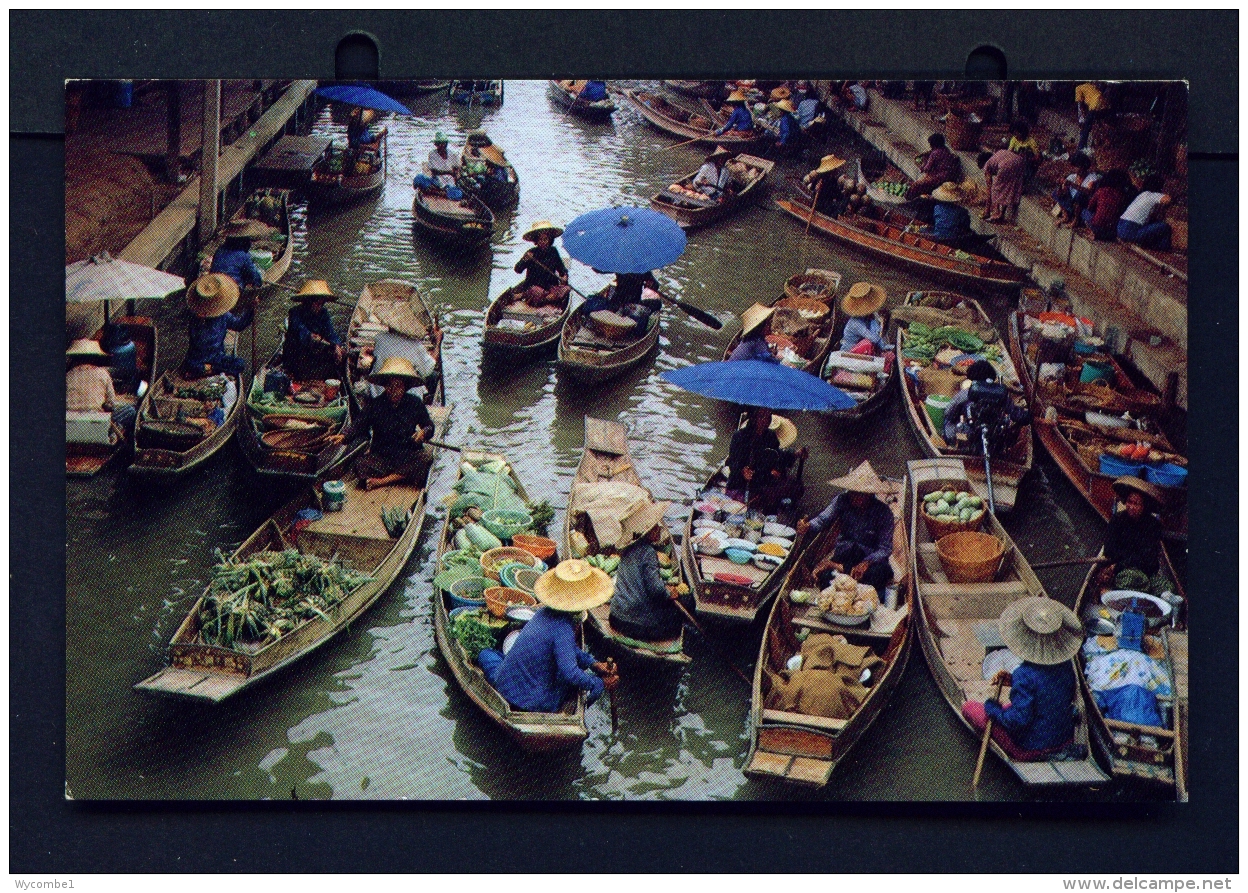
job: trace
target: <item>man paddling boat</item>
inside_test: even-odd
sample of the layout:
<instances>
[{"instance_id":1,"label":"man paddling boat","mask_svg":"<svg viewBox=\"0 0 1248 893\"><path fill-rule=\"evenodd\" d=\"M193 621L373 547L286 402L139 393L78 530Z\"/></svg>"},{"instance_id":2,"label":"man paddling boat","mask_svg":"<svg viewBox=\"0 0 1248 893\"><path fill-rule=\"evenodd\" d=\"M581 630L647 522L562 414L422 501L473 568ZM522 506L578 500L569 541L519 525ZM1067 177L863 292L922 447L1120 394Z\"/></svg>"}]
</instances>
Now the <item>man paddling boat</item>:
<instances>
[{"instance_id":1,"label":"man paddling boat","mask_svg":"<svg viewBox=\"0 0 1248 893\"><path fill-rule=\"evenodd\" d=\"M877 495L891 492L892 488L877 476L869 462L865 461L847 475L829 481L830 485L840 487L843 491L819 514L810 520L800 519L796 527L800 537L808 531L820 532L835 526L837 535L826 556L815 568L813 574L820 587L826 587L836 573L846 573L857 581L874 587L882 599L885 587L894 579L890 560L893 548L895 520L891 509L880 500Z\"/></svg>"}]
</instances>

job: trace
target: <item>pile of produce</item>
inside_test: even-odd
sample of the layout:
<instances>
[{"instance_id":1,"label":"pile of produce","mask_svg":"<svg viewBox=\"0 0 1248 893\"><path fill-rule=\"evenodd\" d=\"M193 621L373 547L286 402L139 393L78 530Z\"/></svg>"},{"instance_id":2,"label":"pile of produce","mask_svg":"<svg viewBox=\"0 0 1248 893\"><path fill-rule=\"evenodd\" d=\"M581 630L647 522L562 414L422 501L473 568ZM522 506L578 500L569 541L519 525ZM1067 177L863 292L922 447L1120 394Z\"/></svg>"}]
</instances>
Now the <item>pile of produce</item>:
<instances>
[{"instance_id":1,"label":"pile of produce","mask_svg":"<svg viewBox=\"0 0 1248 893\"><path fill-rule=\"evenodd\" d=\"M224 396L227 388L227 380L225 376L221 375L193 383L180 383L175 390L174 396L178 398L201 400L207 402L220 402Z\"/></svg>"},{"instance_id":2,"label":"pile of produce","mask_svg":"<svg viewBox=\"0 0 1248 893\"><path fill-rule=\"evenodd\" d=\"M965 491L946 490L933 492L924 497L923 504L924 515L934 520L949 523L966 523L978 520L986 512L983 498Z\"/></svg>"},{"instance_id":3,"label":"pile of produce","mask_svg":"<svg viewBox=\"0 0 1248 893\"><path fill-rule=\"evenodd\" d=\"M874 188L888 195L899 197L904 197L908 189L907 183L894 181L887 180L882 180L874 184Z\"/></svg>"},{"instance_id":4,"label":"pile of produce","mask_svg":"<svg viewBox=\"0 0 1248 893\"><path fill-rule=\"evenodd\" d=\"M456 616L450 623L450 634L463 648L471 660L475 661L482 650L497 647L497 631L507 625L507 621L492 617L485 608L475 611L467 611Z\"/></svg>"},{"instance_id":5,"label":"pile of produce","mask_svg":"<svg viewBox=\"0 0 1248 893\"><path fill-rule=\"evenodd\" d=\"M1168 591L1173 591L1174 585L1164 573L1160 572L1152 577L1137 569L1129 568L1116 573L1113 583L1115 589L1147 593L1152 595L1159 596Z\"/></svg>"},{"instance_id":6,"label":"pile of produce","mask_svg":"<svg viewBox=\"0 0 1248 893\"><path fill-rule=\"evenodd\" d=\"M858 583L850 575L838 574L830 585L815 598L815 603L820 612L847 617L862 617L872 613L879 607L878 596L873 586Z\"/></svg>"},{"instance_id":7,"label":"pile of produce","mask_svg":"<svg viewBox=\"0 0 1248 893\"><path fill-rule=\"evenodd\" d=\"M554 519L554 510L548 500L543 500L529 510L532 521L530 529L536 536L545 536L549 525Z\"/></svg>"},{"instance_id":8,"label":"pile of produce","mask_svg":"<svg viewBox=\"0 0 1248 893\"><path fill-rule=\"evenodd\" d=\"M213 568L209 590L200 603L198 618L202 643L229 648L242 645L258 647L277 641L306 621L318 617L331 622L329 612L361 585L372 580L371 576L352 569L335 558L328 561L290 549L281 552L265 551L236 559L217 553L219 561Z\"/></svg>"},{"instance_id":9,"label":"pile of produce","mask_svg":"<svg viewBox=\"0 0 1248 893\"><path fill-rule=\"evenodd\" d=\"M977 353L985 349L984 341L977 336L961 328L950 325L933 328L924 323L915 321L907 329L906 346L902 354L907 358L930 362L943 347L950 346L967 353Z\"/></svg>"},{"instance_id":10,"label":"pile of produce","mask_svg":"<svg viewBox=\"0 0 1248 893\"><path fill-rule=\"evenodd\" d=\"M397 506L384 510L381 514L381 519L389 535L394 538L401 536L410 520L410 511Z\"/></svg>"},{"instance_id":11,"label":"pile of produce","mask_svg":"<svg viewBox=\"0 0 1248 893\"><path fill-rule=\"evenodd\" d=\"M585 561L590 565L604 571L609 575L614 575L619 565L621 559L619 555L612 556L596 554L586 556Z\"/></svg>"}]
</instances>

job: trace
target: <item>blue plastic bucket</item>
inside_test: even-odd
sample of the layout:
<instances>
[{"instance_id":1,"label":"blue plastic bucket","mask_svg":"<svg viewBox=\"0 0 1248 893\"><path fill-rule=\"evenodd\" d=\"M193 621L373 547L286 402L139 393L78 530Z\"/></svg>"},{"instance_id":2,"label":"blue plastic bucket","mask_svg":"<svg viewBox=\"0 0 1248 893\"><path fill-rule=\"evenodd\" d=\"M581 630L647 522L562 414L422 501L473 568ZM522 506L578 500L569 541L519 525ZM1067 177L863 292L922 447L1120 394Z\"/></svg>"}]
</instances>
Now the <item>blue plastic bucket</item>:
<instances>
[{"instance_id":1,"label":"blue plastic bucket","mask_svg":"<svg viewBox=\"0 0 1248 893\"><path fill-rule=\"evenodd\" d=\"M447 595L453 608L466 607L481 607L485 606L484 590L495 585L495 581L480 577L468 577L454 583Z\"/></svg>"},{"instance_id":2,"label":"blue plastic bucket","mask_svg":"<svg viewBox=\"0 0 1248 893\"><path fill-rule=\"evenodd\" d=\"M460 201L463 197L463 192L460 188L453 186L448 186L445 190L447 198L454 201Z\"/></svg>"},{"instance_id":3,"label":"blue plastic bucket","mask_svg":"<svg viewBox=\"0 0 1248 893\"><path fill-rule=\"evenodd\" d=\"M1109 453L1103 453L1099 459L1099 467L1100 473L1115 477L1128 476L1140 476L1146 467L1142 464L1122 459Z\"/></svg>"},{"instance_id":4,"label":"blue plastic bucket","mask_svg":"<svg viewBox=\"0 0 1248 893\"><path fill-rule=\"evenodd\" d=\"M1080 379L1080 383L1090 383L1099 380L1105 380L1112 383L1114 376L1114 370L1111 364L1093 360L1088 360L1083 363Z\"/></svg>"},{"instance_id":5,"label":"blue plastic bucket","mask_svg":"<svg viewBox=\"0 0 1248 893\"><path fill-rule=\"evenodd\" d=\"M1180 487L1186 485L1187 469L1170 463L1165 463L1158 466L1145 467L1144 476L1147 481L1160 486L1171 487Z\"/></svg>"}]
</instances>

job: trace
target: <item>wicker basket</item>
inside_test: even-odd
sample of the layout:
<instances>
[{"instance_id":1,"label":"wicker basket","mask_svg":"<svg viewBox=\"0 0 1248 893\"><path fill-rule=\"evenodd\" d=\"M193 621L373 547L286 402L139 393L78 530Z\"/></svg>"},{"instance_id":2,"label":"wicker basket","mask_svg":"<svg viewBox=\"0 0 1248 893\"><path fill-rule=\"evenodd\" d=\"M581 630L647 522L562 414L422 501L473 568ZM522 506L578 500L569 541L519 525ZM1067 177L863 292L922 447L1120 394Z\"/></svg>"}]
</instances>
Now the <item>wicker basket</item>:
<instances>
[{"instance_id":1,"label":"wicker basket","mask_svg":"<svg viewBox=\"0 0 1248 893\"><path fill-rule=\"evenodd\" d=\"M557 543L550 539L530 534L517 534L512 537L513 546L524 549L539 559L545 561L554 555L557 550Z\"/></svg>"},{"instance_id":2,"label":"wicker basket","mask_svg":"<svg viewBox=\"0 0 1248 893\"><path fill-rule=\"evenodd\" d=\"M950 112L946 120L946 134L949 148L954 151L972 151L979 148L983 126L981 122L971 122L966 118L960 117Z\"/></svg>"},{"instance_id":3,"label":"wicker basket","mask_svg":"<svg viewBox=\"0 0 1248 893\"><path fill-rule=\"evenodd\" d=\"M950 534L966 531L977 531L981 526L986 515L986 511L974 519L963 522L952 522L936 520L926 512L927 507L924 503L921 513L929 533L933 540L938 540Z\"/></svg>"},{"instance_id":4,"label":"wicker basket","mask_svg":"<svg viewBox=\"0 0 1248 893\"><path fill-rule=\"evenodd\" d=\"M990 582L994 579L999 569L1004 552L1004 546L1001 540L994 535L972 531L963 531L950 534L939 539L936 543L937 554L945 574L951 583L967 583Z\"/></svg>"},{"instance_id":5,"label":"wicker basket","mask_svg":"<svg viewBox=\"0 0 1248 893\"><path fill-rule=\"evenodd\" d=\"M512 562L520 562L532 567L536 567L540 560L525 549L513 547L502 547L489 550L481 555L480 562L483 575L495 581L499 580L499 569L505 564Z\"/></svg>"},{"instance_id":6,"label":"wicker basket","mask_svg":"<svg viewBox=\"0 0 1248 893\"><path fill-rule=\"evenodd\" d=\"M823 301L807 297L786 297L776 302L774 307L778 309L790 309L800 312L807 311L801 315L806 322L816 325L824 321L830 312L829 306ZM818 314L815 316L806 316L812 312ZM788 287L786 282L786 294L788 291Z\"/></svg>"},{"instance_id":7,"label":"wicker basket","mask_svg":"<svg viewBox=\"0 0 1248 893\"><path fill-rule=\"evenodd\" d=\"M834 280L821 273L813 272L807 272L789 277L785 282L784 289L786 298L808 300L830 300L835 297L839 287L839 279ZM802 286L811 283L819 283L821 288L817 298L812 297L812 292L802 290ZM794 306L785 304L776 306Z\"/></svg>"},{"instance_id":8,"label":"wicker basket","mask_svg":"<svg viewBox=\"0 0 1248 893\"><path fill-rule=\"evenodd\" d=\"M534 596L519 589L499 586L485 589L485 600L488 611L494 616L501 618L505 617L507 608L512 605L536 606L538 602Z\"/></svg>"}]
</instances>

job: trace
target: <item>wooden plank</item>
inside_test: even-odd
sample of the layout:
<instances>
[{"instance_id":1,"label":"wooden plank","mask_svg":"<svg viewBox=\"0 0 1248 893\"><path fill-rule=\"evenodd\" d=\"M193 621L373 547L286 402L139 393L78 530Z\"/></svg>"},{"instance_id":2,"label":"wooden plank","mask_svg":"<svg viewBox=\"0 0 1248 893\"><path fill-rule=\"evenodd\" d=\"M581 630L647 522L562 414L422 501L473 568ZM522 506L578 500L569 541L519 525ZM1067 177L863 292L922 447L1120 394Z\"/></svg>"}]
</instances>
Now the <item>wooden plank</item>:
<instances>
[{"instance_id":1,"label":"wooden plank","mask_svg":"<svg viewBox=\"0 0 1248 893\"><path fill-rule=\"evenodd\" d=\"M1188 635L1186 631L1167 629L1162 634L1169 651L1171 663L1174 671L1174 686L1175 696L1179 699L1188 700Z\"/></svg>"},{"instance_id":2,"label":"wooden plank","mask_svg":"<svg viewBox=\"0 0 1248 893\"><path fill-rule=\"evenodd\" d=\"M714 574L719 572L736 574L750 579L757 583L761 583L769 576L768 572L755 567L751 564L739 565L727 560L709 556L704 556L700 559L700 566L703 577L709 578Z\"/></svg>"},{"instance_id":3,"label":"wooden plank","mask_svg":"<svg viewBox=\"0 0 1248 893\"><path fill-rule=\"evenodd\" d=\"M595 451L620 456L624 455L628 452L625 426L617 422L593 418L586 416L585 421L585 448Z\"/></svg>"},{"instance_id":4,"label":"wooden plank","mask_svg":"<svg viewBox=\"0 0 1248 893\"><path fill-rule=\"evenodd\" d=\"M1141 725L1124 721L1112 719L1107 717L1104 720L1107 726L1111 729L1134 733L1151 735L1155 737L1174 738L1174 732L1163 728Z\"/></svg>"},{"instance_id":5,"label":"wooden plank","mask_svg":"<svg viewBox=\"0 0 1248 893\"><path fill-rule=\"evenodd\" d=\"M341 511L324 513L322 518L309 524L306 530L319 534L349 536L390 542L392 538L386 530L380 516L382 511L399 506L406 508L413 504L421 492L417 488L401 485L397 485L364 491L355 480L348 480L346 488L346 501Z\"/></svg>"},{"instance_id":6,"label":"wooden plank","mask_svg":"<svg viewBox=\"0 0 1248 893\"><path fill-rule=\"evenodd\" d=\"M756 773L772 775L779 777L785 776L792 761L797 758L790 755L778 754L756 749L744 771L748 773Z\"/></svg>"},{"instance_id":7,"label":"wooden plank","mask_svg":"<svg viewBox=\"0 0 1248 893\"><path fill-rule=\"evenodd\" d=\"M329 137L287 135L281 139L255 164L253 169L258 171L279 172L310 173L314 164L330 145L332 141Z\"/></svg>"},{"instance_id":8,"label":"wooden plank","mask_svg":"<svg viewBox=\"0 0 1248 893\"><path fill-rule=\"evenodd\" d=\"M1003 597L1011 601L1028 595L1028 589L1019 579L999 582L958 584L944 583L922 584L923 595L927 598L957 596L984 596Z\"/></svg>"},{"instance_id":9,"label":"wooden plank","mask_svg":"<svg viewBox=\"0 0 1248 893\"><path fill-rule=\"evenodd\" d=\"M987 619L994 620L999 617L1007 605L1017 598L991 594L956 595L940 597L928 597L925 591L923 597L930 616L941 619Z\"/></svg>"},{"instance_id":10,"label":"wooden plank","mask_svg":"<svg viewBox=\"0 0 1248 893\"><path fill-rule=\"evenodd\" d=\"M836 763L829 760L820 760L804 757L794 757L792 764L788 771L787 776L791 780L816 784L825 785Z\"/></svg>"},{"instance_id":11,"label":"wooden plank","mask_svg":"<svg viewBox=\"0 0 1248 893\"><path fill-rule=\"evenodd\" d=\"M772 709L763 709L762 714L763 722L770 722L811 726L835 732L843 730L847 724L848 720L802 714Z\"/></svg>"}]
</instances>

